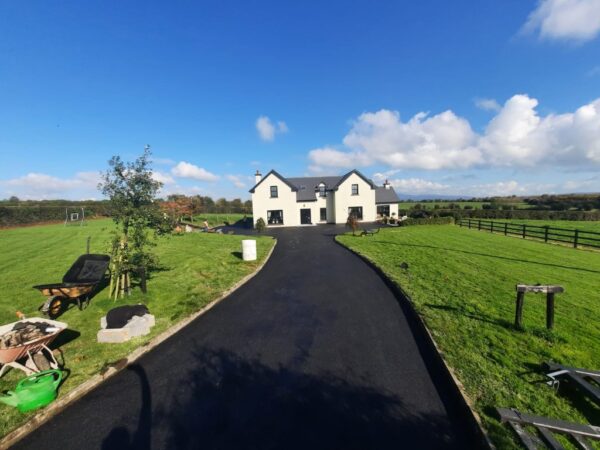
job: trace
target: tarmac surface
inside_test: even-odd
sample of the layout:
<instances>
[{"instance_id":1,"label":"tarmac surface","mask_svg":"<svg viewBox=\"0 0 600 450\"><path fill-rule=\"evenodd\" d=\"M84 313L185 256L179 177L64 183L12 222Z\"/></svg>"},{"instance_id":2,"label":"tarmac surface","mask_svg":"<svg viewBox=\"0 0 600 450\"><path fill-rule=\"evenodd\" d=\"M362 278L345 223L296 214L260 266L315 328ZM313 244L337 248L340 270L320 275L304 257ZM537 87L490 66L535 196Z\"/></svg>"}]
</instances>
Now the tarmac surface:
<instances>
[{"instance_id":1,"label":"tarmac surface","mask_svg":"<svg viewBox=\"0 0 600 450\"><path fill-rule=\"evenodd\" d=\"M325 225L269 231L279 240L272 257L259 274L211 310L26 437L15 448L40 449L148 449L194 448L203 449L405 449L471 448L469 433L448 391L448 380L437 367L424 339L406 314L406 308L374 270L332 239L344 228Z\"/></svg>"}]
</instances>

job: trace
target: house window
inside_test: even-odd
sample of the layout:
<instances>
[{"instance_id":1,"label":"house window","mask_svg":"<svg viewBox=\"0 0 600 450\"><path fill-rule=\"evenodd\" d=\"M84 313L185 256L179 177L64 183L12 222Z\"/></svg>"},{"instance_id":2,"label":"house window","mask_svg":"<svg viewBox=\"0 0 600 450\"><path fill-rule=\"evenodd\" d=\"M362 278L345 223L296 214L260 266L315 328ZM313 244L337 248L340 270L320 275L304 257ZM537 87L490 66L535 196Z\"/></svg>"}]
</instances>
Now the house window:
<instances>
[{"instance_id":1,"label":"house window","mask_svg":"<svg viewBox=\"0 0 600 450\"><path fill-rule=\"evenodd\" d=\"M278 187L276 186L270 186L270 197L273 198L277 198L278 196Z\"/></svg>"},{"instance_id":2,"label":"house window","mask_svg":"<svg viewBox=\"0 0 600 450\"><path fill-rule=\"evenodd\" d=\"M384 216L389 217L390 215L390 205L378 205L377 208L377 214L380 216Z\"/></svg>"},{"instance_id":3,"label":"house window","mask_svg":"<svg viewBox=\"0 0 600 450\"><path fill-rule=\"evenodd\" d=\"M281 210L270 210L268 211L267 212L267 221L269 225L283 225L283 211Z\"/></svg>"},{"instance_id":4,"label":"house window","mask_svg":"<svg viewBox=\"0 0 600 450\"><path fill-rule=\"evenodd\" d=\"M326 221L327 219L327 209L325 208L320 208L320 221Z\"/></svg>"},{"instance_id":5,"label":"house window","mask_svg":"<svg viewBox=\"0 0 600 450\"><path fill-rule=\"evenodd\" d=\"M359 191L358 184L353 184L352 183L351 188L352 195L359 195Z\"/></svg>"},{"instance_id":6,"label":"house window","mask_svg":"<svg viewBox=\"0 0 600 450\"><path fill-rule=\"evenodd\" d=\"M319 196L322 197L326 197L326 190L325 186L321 184L320 186L319 184Z\"/></svg>"},{"instance_id":7,"label":"house window","mask_svg":"<svg viewBox=\"0 0 600 450\"><path fill-rule=\"evenodd\" d=\"M358 220L362 220L363 218L363 208L361 207L349 207L348 210L348 215L351 216L355 217Z\"/></svg>"}]
</instances>

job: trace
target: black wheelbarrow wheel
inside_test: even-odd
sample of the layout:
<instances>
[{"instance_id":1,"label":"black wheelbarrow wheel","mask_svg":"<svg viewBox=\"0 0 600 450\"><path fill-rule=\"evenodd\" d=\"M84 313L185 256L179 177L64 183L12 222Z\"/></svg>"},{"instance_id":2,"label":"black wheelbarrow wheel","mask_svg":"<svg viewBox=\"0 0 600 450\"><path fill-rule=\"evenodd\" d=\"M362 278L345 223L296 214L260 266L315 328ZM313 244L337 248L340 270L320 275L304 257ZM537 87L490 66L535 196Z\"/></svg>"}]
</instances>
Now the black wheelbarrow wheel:
<instances>
[{"instance_id":1,"label":"black wheelbarrow wheel","mask_svg":"<svg viewBox=\"0 0 600 450\"><path fill-rule=\"evenodd\" d=\"M48 299L43 308L42 312L46 313L51 319L58 317L62 312L66 304L67 299L65 297L57 296L53 296Z\"/></svg>"}]
</instances>

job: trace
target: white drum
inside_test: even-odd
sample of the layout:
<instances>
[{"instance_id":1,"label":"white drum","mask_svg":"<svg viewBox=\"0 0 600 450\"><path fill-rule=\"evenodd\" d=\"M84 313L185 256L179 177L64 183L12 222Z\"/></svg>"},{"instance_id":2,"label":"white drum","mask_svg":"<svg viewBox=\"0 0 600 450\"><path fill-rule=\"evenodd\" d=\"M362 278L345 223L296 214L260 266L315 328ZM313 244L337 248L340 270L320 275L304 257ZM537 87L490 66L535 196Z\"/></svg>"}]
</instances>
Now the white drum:
<instances>
[{"instance_id":1,"label":"white drum","mask_svg":"<svg viewBox=\"0 0 600 450\"><path fill-rule=\"evenodd\" d=\"M257 259L256 246L256 240L242 240L242 252L243 260L246 261L253 261Z\"/></svg>"}]
</instances>

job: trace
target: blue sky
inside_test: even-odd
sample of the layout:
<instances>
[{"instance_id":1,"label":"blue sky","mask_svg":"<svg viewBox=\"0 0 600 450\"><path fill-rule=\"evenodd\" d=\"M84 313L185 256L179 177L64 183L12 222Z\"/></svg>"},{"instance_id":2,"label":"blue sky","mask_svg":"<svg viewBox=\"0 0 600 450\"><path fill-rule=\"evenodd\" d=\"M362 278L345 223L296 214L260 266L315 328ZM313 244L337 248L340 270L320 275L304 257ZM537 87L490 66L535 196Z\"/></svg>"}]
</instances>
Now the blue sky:
<instances>
[{"instance_id":1,"label":"blue sky","mask_svg":"<svg viewBox=\"0 0 600 450\"><path fill-rule=\"evenodd\" d=\"M247 198L256 168L264 173L273 168L285 175L338 174L355 167L379 182L389 177L400 194L489 195L600 191L600 0L489 0L441 2L356 1L298 2L242 1L115 2L111 1L29 1L0 3L0 198L16 195L23 198L98 198L97 176L113 153L132 160L149 143L153 148L157 177L165 182L164 192Z\"/></svg>"}]
</instances>

